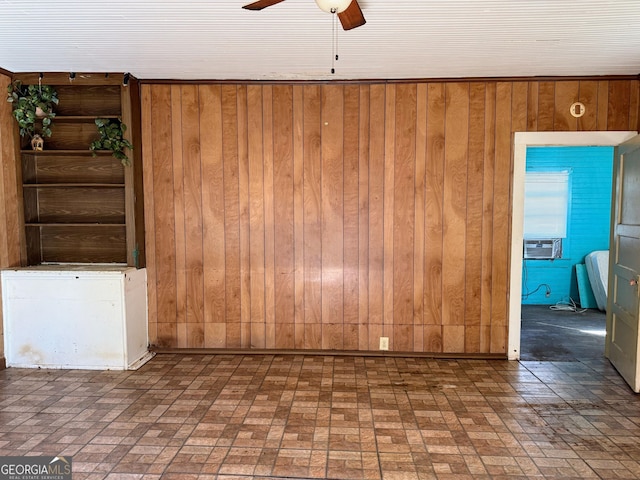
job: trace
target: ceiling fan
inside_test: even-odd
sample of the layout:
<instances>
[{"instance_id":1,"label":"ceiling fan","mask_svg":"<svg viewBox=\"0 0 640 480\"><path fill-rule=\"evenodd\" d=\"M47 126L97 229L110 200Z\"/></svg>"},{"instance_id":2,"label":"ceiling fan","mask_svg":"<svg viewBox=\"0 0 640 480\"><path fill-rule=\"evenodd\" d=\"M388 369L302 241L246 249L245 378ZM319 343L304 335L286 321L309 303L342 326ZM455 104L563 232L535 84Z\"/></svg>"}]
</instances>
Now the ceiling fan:
<instances>
[{"instance_id":1,"label":"ceiling fan","mask_svg":"<svg viewBox=\"0 0 640 480\"><path fill-rule=\"evenodd\" d=\"M364 25L366 21L357 0L316 0L317 6L328 13L337 14L344 30L349 30ZM242 8L250 10L261 10L267 7L280 3L285 0L258 0L254 2L243 6Z\"/></svg>"}]
</instances>

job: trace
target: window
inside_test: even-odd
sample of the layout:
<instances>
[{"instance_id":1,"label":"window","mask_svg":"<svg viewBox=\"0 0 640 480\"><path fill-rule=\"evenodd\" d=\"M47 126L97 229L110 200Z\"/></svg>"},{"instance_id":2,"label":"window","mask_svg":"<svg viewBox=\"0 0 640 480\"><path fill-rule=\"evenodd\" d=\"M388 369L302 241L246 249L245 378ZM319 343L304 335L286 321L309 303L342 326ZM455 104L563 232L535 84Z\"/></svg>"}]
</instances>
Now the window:
<instances>
[{"instance_id":1,"label":"window","mask_svg":"<svg viewBox=\"0 0 640 480\"><path fill-rule=\"evenodd\" d=\"M569 203L569 170L559 172L526 172L525 179L524 239L550 239L567 237L567 222Z\"/></svg>"}]
</instances>

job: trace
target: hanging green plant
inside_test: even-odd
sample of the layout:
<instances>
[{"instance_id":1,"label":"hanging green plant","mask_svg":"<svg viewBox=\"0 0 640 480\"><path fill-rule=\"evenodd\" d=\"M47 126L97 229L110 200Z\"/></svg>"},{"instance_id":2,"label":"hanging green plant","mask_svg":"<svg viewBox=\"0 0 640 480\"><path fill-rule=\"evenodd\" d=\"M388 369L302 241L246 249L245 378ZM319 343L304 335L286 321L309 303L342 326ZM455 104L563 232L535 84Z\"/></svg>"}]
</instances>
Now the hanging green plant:
<instances>
[{"instance_id":1,"label":"hanging green plant","mask_svg":"<svg viewBox=\"0 0 640 480\"><path fill-rule=\"evenodd\" d=\"M128 140L123 137L126 130L126 125L119 119L112 119L98 118L94 121L101 137L90 144L90 149L95 157L96 151L103 150L107 150L111 151L114 158L119 159L125 167L131 164L126 153L126 149L133 149L133 145Z\"/></svg>"},{"instance_id":2,"label":"hanging green plant","mask_svg":"<svg viewBox=\"0 0 640 480\"><path fill-rule=\"evenodd\" d=\"M55 105L59 103L56 90L52 86L44 85L23 85L21 81L16 80L7 87L7 101L13 104L13 115L19 125L20 131L20 135L23 137L27 136L31 138L37 134L43 137L51 137L51 130L52 120L56 115L53 110ZM40 132L36 131L39 123L41 125Z\"/></svg>"}]
</instances>

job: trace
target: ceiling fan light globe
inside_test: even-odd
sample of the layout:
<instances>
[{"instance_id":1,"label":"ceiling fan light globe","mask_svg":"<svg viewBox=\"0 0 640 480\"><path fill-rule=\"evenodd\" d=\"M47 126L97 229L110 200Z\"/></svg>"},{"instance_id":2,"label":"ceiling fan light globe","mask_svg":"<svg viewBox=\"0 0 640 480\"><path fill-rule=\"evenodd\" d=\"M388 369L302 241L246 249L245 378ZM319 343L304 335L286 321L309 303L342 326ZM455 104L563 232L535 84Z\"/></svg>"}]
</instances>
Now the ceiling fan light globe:
<instances>
[{"instance_id":1,"label":"ceiling fan light globe","mask_svg":"<svg viewBox=\"0 0 640 480\"><path fill-rule=\"evenodd\" d=\"M348 8L352 1L353 0L315 0L319 8L324 11L328 13L341 13Z\"/></svg>"}]
</instances>

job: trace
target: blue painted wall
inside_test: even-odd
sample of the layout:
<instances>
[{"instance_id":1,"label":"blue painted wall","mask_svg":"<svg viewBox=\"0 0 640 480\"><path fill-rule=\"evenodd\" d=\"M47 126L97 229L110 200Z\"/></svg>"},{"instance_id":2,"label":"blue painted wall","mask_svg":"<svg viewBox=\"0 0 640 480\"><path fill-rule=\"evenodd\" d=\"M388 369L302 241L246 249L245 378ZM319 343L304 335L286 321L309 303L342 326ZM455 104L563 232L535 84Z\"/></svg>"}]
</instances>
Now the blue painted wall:
<instances>
[{"instance_id":1,"label":"blue painted wall","mask_svg":"<svg viewBox=\"0 0 640 480\"><path fill-rule=\"evenodd\" d=\"M554 260L523 260L523 273L522 304L550 305L567 301L570 297L579 304L579 298L574 266L579 263L584 263L584 256L594 250L605 250L609 248L610 217L613 165L613 147L531 147L527 149L526 172L542 172L570 170L570 199L567 238L563 240L563 258ZM540 284L549 284L552 294L546 298L546 288L542 287L535 293L526 296L527 292L533 292Z\"/></svg>"}]
</instances>

